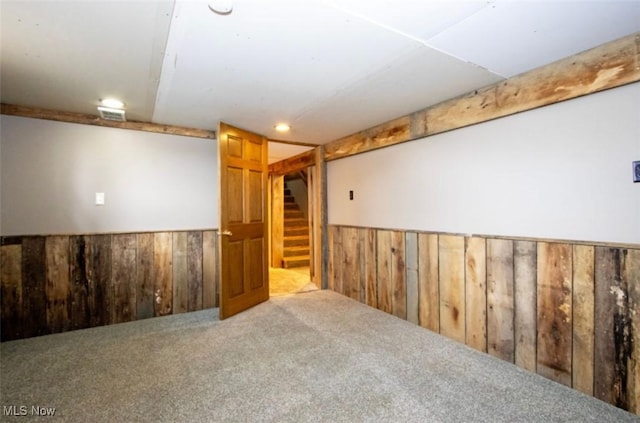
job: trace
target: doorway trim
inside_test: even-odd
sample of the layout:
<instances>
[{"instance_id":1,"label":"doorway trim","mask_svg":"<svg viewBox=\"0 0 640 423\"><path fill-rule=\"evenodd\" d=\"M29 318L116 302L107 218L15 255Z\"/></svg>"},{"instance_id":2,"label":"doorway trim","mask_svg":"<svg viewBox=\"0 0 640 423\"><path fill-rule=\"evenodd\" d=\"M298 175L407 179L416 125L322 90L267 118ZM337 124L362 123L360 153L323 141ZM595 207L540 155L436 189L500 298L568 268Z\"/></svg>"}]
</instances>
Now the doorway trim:
<instances>
[{"instance_id":1,"label":"doorway trim","mask_svg":"<svg viewBox=\"0 0 640 423\"><path fill-rule=\"evenodd\" d=\"M272 242L278 242L277 235L282 228L278 229L278 219L274 218L274 211L283 210L283 204L277 204L284 201L283 196L273 195L274 190L276 190L286 174L297 172L306 169L309 176L309 199L310 205L309 210L311 249L311 261L310 272L311 280L321 289L326 289L328 285L328 279L327 268L328 264L327 225L327 196L326 163L324 159L324 146L317 146L313 149L273 164L269 165L270 197L271 203L268 208L271 212L270 227L270 247ZM271 263L278 257L271 257Z\"/></svg>"}]
</instances>

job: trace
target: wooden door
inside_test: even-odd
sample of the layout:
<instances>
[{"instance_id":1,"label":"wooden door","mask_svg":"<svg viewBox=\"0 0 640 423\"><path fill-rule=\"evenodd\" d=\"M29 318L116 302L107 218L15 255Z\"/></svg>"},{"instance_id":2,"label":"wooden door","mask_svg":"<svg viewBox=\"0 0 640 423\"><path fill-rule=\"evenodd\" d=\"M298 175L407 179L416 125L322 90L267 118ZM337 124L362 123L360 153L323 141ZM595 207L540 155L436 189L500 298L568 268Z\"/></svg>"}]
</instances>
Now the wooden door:
<instances>
[{"instance_id":1,"label":"wooden door","mask_svg":"<svg viewBox=\"0 0 640 423\"><path fill-rule=\"evenodd\" d=\"M220 185L220 224L219 228L221 277L220 284L220 318L224 319L269 299L268 273L267 224L267 178L268 174L267 141L265 137L220 123L218 129Z\"/></svg>"}]
</instances>

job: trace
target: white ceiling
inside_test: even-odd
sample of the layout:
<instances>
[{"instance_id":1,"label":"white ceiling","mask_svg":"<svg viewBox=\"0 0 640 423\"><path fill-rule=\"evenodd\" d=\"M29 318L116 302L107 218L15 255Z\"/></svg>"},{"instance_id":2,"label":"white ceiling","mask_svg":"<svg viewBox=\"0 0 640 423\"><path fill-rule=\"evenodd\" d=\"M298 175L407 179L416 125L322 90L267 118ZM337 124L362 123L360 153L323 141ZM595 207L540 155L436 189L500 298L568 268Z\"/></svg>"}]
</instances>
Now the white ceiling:
<instances>
[{"instance_id":1,"label":"white ceiling","mask_svg":"<svg viewBox=\"0 0 640 423\"><path fill-rule=\"evenodd\" d=\"M461 1L425 0L234 0L232 13L223 16L210 11L206 1L88 1L23 1L2 0L0 6L1 40L1 102L97 115L96 107L100 98L117 97L125 101L128 119L214 130L220 120L278 139L322 144L392 119L640 30L640 0L561 1L475 0ZM281 158L301 151L301 147L276 148L272 148L273 157ZM294 126L289 134L278 134L272 127L281 120Z\"/></svg>"}]
</instances>

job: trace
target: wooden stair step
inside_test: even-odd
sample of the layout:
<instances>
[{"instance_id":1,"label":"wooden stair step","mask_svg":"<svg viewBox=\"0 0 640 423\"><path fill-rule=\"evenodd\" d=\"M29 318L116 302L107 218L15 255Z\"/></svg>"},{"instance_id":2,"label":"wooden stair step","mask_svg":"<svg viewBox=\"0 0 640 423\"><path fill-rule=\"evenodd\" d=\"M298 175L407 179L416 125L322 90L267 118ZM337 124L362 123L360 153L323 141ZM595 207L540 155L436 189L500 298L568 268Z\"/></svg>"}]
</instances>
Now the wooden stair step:
<instances>
[{"instance_id":1,"label":"wooden stair step","mask_svg":"<svg viewBox=\"0 0 640 423\"><path fill-rule=\"evenodd\" d=\"M292 228L286 228L285 226L284 231L284 237L290 236L307 235L308 237L309 231L308 227Z\"/></svg>"},{"instance_id":2,"label":"wooden stair step","mask_svg":"<svg viewBox=\"0 0 640 423\"><path fill-rule=\"evenodd\" d=\"M308 256L310 252L310 249L308 245L306 246L297 246L284 248L284 251L283 256L285 257L289 257Z\"/></svg>"},{"instance_id":3,"label":"wooden stair step","mask_svg":"<svg viewBox=\"0 0 640 423\"><path fill-rule=\"evenodd\" d=\"M285 219L284 222L284 226L309 226L309 222L305 219L302 219L298 217L293 217L290 219Z\"/></svg>"},{"instance_id":4,"label":"wooden stair step","mask_svg":"<svg viewBox=\"0 0 640 423\"><path fill-rule=\"evenodd\" d=\"M304 215L302 211L297 209L285 209L284 211L284 215L285 219L288 218L304 218Z\"/></svg>"},{"instance_id":5,"label":"wooden stair step","mask_svg":"<svg viewBox=\"0 0 640 423\"><path fill-rule=\"evenodd\" d=\"M293 236L285 237L283 243L284 243L284 247L303 246L308 246L309 244L309 236L307 235L295 235L297 236Z\"/></svg>"},{"instance_id":6,"label":"wooden stair step","mask_svg":"<svg viewBox=\"0 0 640 423\"><path fill-rule=\"evenodd\" d=\"M309 266L310 262L310 258L308 254L304 256L299 256L287 257L283 258L283 267L286 268L298 267Z\"/></svg>"}]
</instances>

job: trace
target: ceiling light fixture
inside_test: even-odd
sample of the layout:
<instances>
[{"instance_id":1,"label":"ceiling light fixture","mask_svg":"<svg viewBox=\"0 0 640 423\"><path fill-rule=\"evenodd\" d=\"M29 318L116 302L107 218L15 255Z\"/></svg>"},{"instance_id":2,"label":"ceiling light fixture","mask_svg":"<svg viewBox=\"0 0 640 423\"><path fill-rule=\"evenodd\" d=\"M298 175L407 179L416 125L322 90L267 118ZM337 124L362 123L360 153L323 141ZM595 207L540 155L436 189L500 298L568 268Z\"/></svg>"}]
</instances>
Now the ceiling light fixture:
<instances>
[{"instance_id":1,"label":"ceiling light fixture","mask_svg":"<svg viewBox=\"0 0 640 423\"><path fill-rule=\"evenodd\" d=\"M120 109L124 107L124 103L121 101L117 99L111 98L101 99L100 101L102 105L109 108L113 108Z\"/></svg>"},{"instance_id":2,"label":"ceiling light fixture","mask_svg":"<svg viewBox=\"0 0 640 423\"><path fill-rule=\"evenodd\" d=\"M289 124L283 123L279 123L274 126L274 127L276 131L282 132L286 132L290 131L291 127Z\"/></svg>"},{"instance_id":3,"label":"ceiling light fixture","mask_svg":"<svg viewBox=\"0 0 640 423\"><path fill-rule=\"evenodd\" d=\"M233 0L209 0L208 5L209 9L215 13L222 15L227 15L231 13L233 9Z\"/></svg>"}]
</instances>

